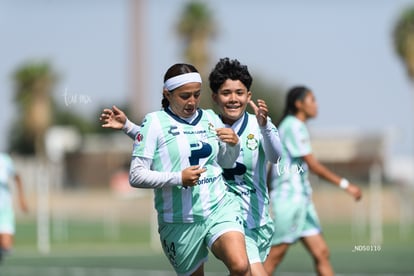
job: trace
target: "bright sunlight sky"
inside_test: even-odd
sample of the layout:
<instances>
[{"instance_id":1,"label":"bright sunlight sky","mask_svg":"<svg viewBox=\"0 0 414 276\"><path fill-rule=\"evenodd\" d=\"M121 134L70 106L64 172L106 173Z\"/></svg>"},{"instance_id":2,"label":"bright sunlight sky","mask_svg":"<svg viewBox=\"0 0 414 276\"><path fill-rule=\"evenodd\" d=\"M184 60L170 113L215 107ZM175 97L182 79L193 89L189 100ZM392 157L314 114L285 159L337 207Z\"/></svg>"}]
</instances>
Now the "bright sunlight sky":
<instances>
[{"instance_id":1,"label":"bright sunlight sky","mask_svg":"<svg viewBox=\"0 0 414 276\"><path fill-rule=\"evenodd\" d=\"M207 2L217 23L218 33L210 45L211 54L214 62L225 56L238 59L249 66L251 73L269 82L278 84L285 88L298 84L305 84L313 89L319 104L319 116L309 124L311 128L321 129L342 128L364 131L370 130L377 131L391 130L393 137L393 154L406 155L414 151L413 144L414 114L413 110L414 92L401 63L394 51L391 37L392 27L403 8L414 1L402 0L334 0L296 0L262 1L212 0ZM49 60L60 77L54 97L63 108L70 108L85 115L97 117L100 105L124 104L129 96L129 20L129 1L104 1L2 0L0 4L0 34L2 38L0 49L0 75L1 107L3 118L0 122L0 149L6 149L7 133L13 118L17 115L13 97L12 72L22 63L28 60ZM154 110L159 108L163 73L173 63L181 61L181 44L173 29L185 0L147 0L145 6L146 10L145 21L147 58L150 62L148 69L148 94L153 100ZM78 102L70 102L67 97L78 95Z\"/></svg>"}]
</instances>

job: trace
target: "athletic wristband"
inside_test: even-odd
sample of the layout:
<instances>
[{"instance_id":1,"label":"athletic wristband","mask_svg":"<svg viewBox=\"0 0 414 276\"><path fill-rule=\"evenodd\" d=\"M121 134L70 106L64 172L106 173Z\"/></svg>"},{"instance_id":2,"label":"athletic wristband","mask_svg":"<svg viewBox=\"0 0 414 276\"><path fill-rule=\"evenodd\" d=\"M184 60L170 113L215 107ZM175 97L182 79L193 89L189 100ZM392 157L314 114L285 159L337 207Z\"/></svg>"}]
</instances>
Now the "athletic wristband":
<instances>
[{"instance_id":1,"label":"athletic wristband","mask_svg":"<svg viewBox=\"0 0 414 276\"><path fill-rule=\"evenodd\" d=\"M347 189L349 186L349 181L347 179L343 178L340 180L339 187L343 189Z\"/></svg>"}]
</instances>

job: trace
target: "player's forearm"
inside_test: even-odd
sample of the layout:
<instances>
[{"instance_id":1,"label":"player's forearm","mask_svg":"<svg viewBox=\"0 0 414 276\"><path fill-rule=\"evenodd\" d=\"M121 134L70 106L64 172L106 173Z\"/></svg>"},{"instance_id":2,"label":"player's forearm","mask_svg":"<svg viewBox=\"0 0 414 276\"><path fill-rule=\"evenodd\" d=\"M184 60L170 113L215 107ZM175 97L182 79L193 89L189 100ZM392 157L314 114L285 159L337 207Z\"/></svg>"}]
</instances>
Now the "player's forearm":
<instances>
[{"instance_id":1,"label":"player's forearm","mask_svg":"<svg viewBox=\"0 0 414 276\"><path fill-rule=\"evenodd\" d=\"M236 161L240 153L240 140L236 145L232 146L227 143L220 142L220 149L217 157L217 161L219 165L223 168L233 168Z\"/></svg>"},{"instance_id":2,"label":"player's forearm","mask_svg":"<svg viewBox=\"0 0 414 276\"><path fill-rule=\"evenodd\" d=\"M311 171L320 177L329 182L338 186L341 179L338 175L332 172L326 167L320 163L318 161L317 163L310 165L308 164Z\"/></svg>"},{"instance_id":3,"label":"player's forearm","mask_svg":"<svg viewBox=\"0 0 414 276\"><path fill-rule=\"evenodd\" d=\"M129 120L127 118L123 127L122 128L122 129L126 135L127 135L132 139L134 140L136 136L140 129L140 127L134 123Z\"/></svg>"},{"instance_id":4,"label":"player's forearm","mask_svg":"<svg viewBox=\"0 0 414 276\"><path fill-rule=\"evenodd\" d=\"M138 188L153 188L153 189L166 187L171 186L178 186L182 185L181 172L159 172L150 170L150 160L146 160L141 158L133 157L130 170L129 177L129 181L131 186Z\"/></svg>"},{"instance_id":5,"label":"player's forearm","mask_svg":"<svg viewBox=\"0 0 414 276\"><path fill-rule=\"evenodd\" d=\"M278 161L282 154L282 146L279 135L277 129L269 120L265 127L260 127L261 132L263 137L263 146L266 157L270 162L274 163L278 162Z\"/></svg>"}]
</instances>

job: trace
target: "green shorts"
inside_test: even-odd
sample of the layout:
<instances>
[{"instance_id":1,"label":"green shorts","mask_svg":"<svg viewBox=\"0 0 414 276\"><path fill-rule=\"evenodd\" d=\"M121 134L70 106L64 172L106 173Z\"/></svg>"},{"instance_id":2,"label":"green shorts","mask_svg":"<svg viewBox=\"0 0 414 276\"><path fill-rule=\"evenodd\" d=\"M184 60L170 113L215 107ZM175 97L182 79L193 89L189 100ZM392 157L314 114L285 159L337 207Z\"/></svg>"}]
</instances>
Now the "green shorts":
<instances>
[{"instance_id":1,"label":"green shorts","mask_svg":"<svg viewBox=\"0 0 414 276\"><path fill-rule=\"evenodd\" d=\"M195 271L201 264L207 261L208 255L208 250L217 239L223 234L232 231L236 231L244 233L239 204L230 196L225 197L222 203L212 215L206 220L201 222L177 224L178 223L160 223L159 227L160 239L164 252L178 275L189 275Z\"/></svg>"},{"instance_id":2,"label":"green shorts","mask_svg":"<svg viewBox=\"0 0 414 276\"><path fill-rule=\"evenodd\" d=\"M308 198L303 197L294 201L277 198L272 200L272 210L274 225L274 233L272 241L272 245L275 245L283 243L294 243L300 238L315 235L321 233L321 226L314 206L311 200Z\"/></svg>"},{"instance_id":3,"label":"green shorts","mask_svg":"<svg viewBox=\"0 0 414 276\"><path fill-rule=\"evenodd\" d=\"M0 233L5 234L14 234L15 232L15 219L14 215L13 206L10 197L2 196L0 198Z\"/></svg>"},{"instance_id":4,"label":"green shorts","mask_svg":"<svg viewBox=\"0 0 414 276\"><path fill-rule=\"evenodd\" d=\"M268 223L258 228L249 229L245 228L245 234L246 246L248 257L250 264L259 263L259 262L263 263L269 253L271 245L271 241L273 234L274 229L272 220Z\"/></svg>"}]
</instances>

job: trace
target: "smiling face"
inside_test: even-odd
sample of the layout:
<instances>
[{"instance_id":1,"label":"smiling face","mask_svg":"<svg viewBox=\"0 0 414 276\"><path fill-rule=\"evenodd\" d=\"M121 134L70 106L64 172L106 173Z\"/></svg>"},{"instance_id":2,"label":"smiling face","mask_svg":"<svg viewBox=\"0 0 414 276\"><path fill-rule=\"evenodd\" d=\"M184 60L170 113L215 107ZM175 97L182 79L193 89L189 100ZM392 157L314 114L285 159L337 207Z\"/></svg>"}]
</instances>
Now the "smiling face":
<instances>
[{"instance_id":1,"label":"smiling face","mask_svg":"<svg viewBox=\"0 0 414 276\"><path fill-rule=\"evenodd\" d=\"M235 80L227 79L222 85L219 89L217 93L213 93L212 96L214 101L217 105L221 116L222 116L222 121L226 124L232 125L237 120L242 117L251 98L251 93L246 87L240 80Z\"/></svg>"},{"instance_id":2,"label":"smiling face","mask_svg":"<svg viewBox=\"0 0 414 276\"><path fill-rule=\"evenodd\" d=\"M169 100L169 105L173 113L183 118L188 118L195 114L200 102L201 83L196 82L192 82L183 85L177 88L170 92L165 89L163 90L164 96Z\"/></svg>"}]
</instances>

